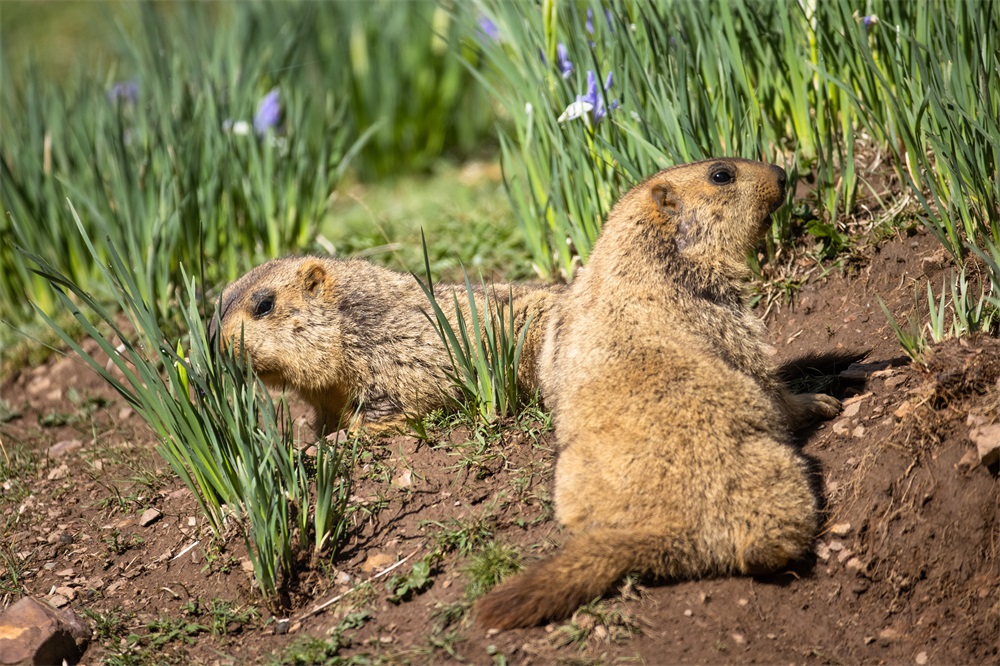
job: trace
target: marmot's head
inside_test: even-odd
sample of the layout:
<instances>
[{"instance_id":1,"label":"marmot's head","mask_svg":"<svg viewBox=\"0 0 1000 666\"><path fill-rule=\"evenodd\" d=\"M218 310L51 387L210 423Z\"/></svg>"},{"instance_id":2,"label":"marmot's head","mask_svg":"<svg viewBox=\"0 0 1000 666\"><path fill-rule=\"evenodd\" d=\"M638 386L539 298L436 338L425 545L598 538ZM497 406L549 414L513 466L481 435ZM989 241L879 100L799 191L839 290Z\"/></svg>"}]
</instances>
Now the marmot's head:
<instances>
[{"instance_id":1,"label":"marmot's head","mask_svg":"<svg viewBox=\"0 0 1000 666\"><path fill-rule=\"evenodd\" d=\"M753 248L766 228L771 214L784 203L786 176L785 171L777 166L739 158L716 158L665 169L634 188L622 200L622 204L641 214L629 216L635 222L656 224L662 234L675 244L679 252L690 257L710 261L742 261L748 251Z\"/></svg>"},{"instance_id":2,"label":"marmot's head","mask_svg":"<svg viewBox=\"0 0 1000 666\"><path fill-rule=\"evenodd\" d=\"M268 261L252 270L224 290L220 310L211 320L209 336L212 344L231 345L240 352L241 340L255 372L266 382L272 385L287 384L294 388L307 390L326 380L325 374L336 369L330 366L339 355L334 351L339 343L340 334L335 318L327 316L333 286L325 261L314 257L294 257Z\"/></svg>"}]
</instances>

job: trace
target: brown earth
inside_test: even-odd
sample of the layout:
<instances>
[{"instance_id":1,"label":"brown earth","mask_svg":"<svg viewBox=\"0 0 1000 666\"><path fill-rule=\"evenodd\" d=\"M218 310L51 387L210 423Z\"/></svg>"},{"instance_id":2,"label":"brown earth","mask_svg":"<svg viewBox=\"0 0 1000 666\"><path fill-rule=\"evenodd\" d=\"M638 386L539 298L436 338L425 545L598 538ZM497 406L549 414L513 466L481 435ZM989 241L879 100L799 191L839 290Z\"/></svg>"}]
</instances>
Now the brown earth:
<instances>
[{"instance_id":1,"label":"brown earth","mask_svg":"<svg viewBox=\"0 0 1000 666\"><path fill-rule=\"evenodd\" d=\"M1000 341L984 337L945 342L926 357L926 367L909 364L877 302L880 295L901 320L913 306L913 282L939 284L947 263L934 239L921 232L889 239L840 269L807 282L790 305L769 307L768 322L779 361L789 361L813 353L870 351L866 359L835 376L807 377L805 382L824 382L845 399L845 414L804 437L804 451L815 458L829 514L813 560L776 576L672 582L627 580L620 593L578 612L570 622L491 635L472 624L467 613L468 555L491 541L517 546L526 562L554 549L565 536L551 519L552 439L544 415L535 411L498 429L435 428L430 443L403 435L369 445L358 462L352 536L339 556L304 573L296 589L289 623L278 623L252 587L241 540L216 543L191 496L154 451L155 441L139 417L76 359L67 357L21 373L2 386L2 395L21 415L0 425L4 470L1 603L27 594L59 601L88 616L96 634L83 663L265 663L307 634L329 641L328 631L340 625L340 640L325 655L355 662L578 663L636 661L643 663L997 663L1000 659L1000 496L996 467L978 465L969 429L998 420ZM385 581L412 568L432 551L438 552L427 586L400 603L391 603ZM163 515L144 528L139 517L151 507ZM314 607L341 593L345 598L312 615ZM405 557L403 564L387 575L365 582Z\"/></svg>"}]
</instances>

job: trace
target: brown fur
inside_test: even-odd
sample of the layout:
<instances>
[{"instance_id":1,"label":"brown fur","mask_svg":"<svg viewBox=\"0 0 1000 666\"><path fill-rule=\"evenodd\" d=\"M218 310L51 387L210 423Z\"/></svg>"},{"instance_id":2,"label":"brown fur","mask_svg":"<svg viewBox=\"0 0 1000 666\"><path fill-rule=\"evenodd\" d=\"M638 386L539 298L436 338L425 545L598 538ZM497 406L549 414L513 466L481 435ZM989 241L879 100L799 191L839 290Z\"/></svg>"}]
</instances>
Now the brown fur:
<instances>
[{"instance_id":1,"label":"brown fur","mask_svg":"<svg viewBox=\"0 0 1000 666\"><path fill-rule=\"evenodd\" d=\"M420 415L447 404L447 393L455 391L446 374L451 368L447 351L424 312L431 312L429 301L414 277L361 261L313 257L276 259L256 267L224 290L220 315L213 319L211 337L220 332L222 344L243 342L255 372L270 386L293 389L316 410L315 429L319 436L343 427L382 430L404 425L406 415ZM505 308L512 291L517 331L531 318L518 371L519 383L531 393L538 388L536 360L542 343L549 303L560 288L497 284L489 300ZM461 311L470 323L465 286L435 285L436 298L452 324L456 326L453 293L457 293ZM273 310L255 317L255 308L270 298ZM482 317L484 301L481 288L475 292L477 307ZM350 423L344 422L357 411L359 419Z\"/></svg>"},{"instance_id":2,"label":"brown fur","mask_svg":"<svg viewBox=\"0 0 1000 666\"><path fill-rule=\"evenodd\" d=\"M560 452L555 475L555 514L572 534L562 550L497 588L478 603L479 622L486 627L512 628L564 617L581 605L609 591L622 576L631 572L673 579L719 574L772 572L808 552L818 527L818 500L811 487L806 462L791 444L790 431L816 418L828 418L840 411L837 399L817 394L790 395L767 362L763 325L747 308L741 287L749 273L744 259L785 197L785 174L779 168L747 160L717 159L666 169L630 190L613 208L586 267L550 316L543 353L542 389L552 410ZM735 180L717 185L712 176L726 170Z\"/></svg>"}]
</instances>

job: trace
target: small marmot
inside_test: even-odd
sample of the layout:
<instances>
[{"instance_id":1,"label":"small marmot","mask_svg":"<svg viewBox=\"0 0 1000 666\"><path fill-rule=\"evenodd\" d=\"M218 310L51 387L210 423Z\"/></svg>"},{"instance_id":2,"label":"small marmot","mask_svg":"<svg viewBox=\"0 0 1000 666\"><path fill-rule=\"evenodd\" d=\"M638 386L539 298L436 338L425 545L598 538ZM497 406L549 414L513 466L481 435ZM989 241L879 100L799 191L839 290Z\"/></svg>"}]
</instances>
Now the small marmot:
<instances>
[{"instance_id":1,"label":"small marmot","mask_svg":"<svg viewBox=\"0 0 1000 666\"><path fill-rule=\"evenodd\" d=\"M748 309L742 287L749 274L745 259L767 227L770 214L784 202L786 175L780 167L739 159L713 159L663 170L627 192L611 211L586 267L550 315L542 355L542 391L552 411L559 452L555 475L555 513L571 534L561 550L488 593L478 604L478 620L484 627L513 628L568 616L580 605L607 593L628 572L673 579L732 573L748 574L775 571L808 552L818 529L818 499L811 485L808 463L791 442L791 431L811 420L833 417L841 406L834 397L816 394L793 395L784 388L766 359L763 323Z\"/></svg>"},{"instance_id":2,"label":"small marmot","mask_svg":"<svg viewBox=\"0 0 1000 666\"><path fill-rule=\"evenodd\" d=\"M292 389L315 409L314 429L318 437L343 428L353 430L363 426L372 433L404 425L406 416L421 415L447 404L449 394L458 397L447 373L452 369L447 350L425 312L432 312L428 298L414 277L362 261L307 256L271 260L257 267L223 290L220 312L211 320L210 339L219 334L224 345L233 340L238 350L241 337L255 372L271 387ZM512 294L516 331L529 324L517 373L521 388L531 393L538 389L537 366L550 301L562 288L525 285L498 284L490 287L490 302L505 314ZM435 285L435 298L457 331L453 293L458 295L459 309L470 323L466 286ZM485 307L483 289L474 287L477 310L482 318ZM347 423L356 412L359 419Z\"/></svg>"}]
</instances>

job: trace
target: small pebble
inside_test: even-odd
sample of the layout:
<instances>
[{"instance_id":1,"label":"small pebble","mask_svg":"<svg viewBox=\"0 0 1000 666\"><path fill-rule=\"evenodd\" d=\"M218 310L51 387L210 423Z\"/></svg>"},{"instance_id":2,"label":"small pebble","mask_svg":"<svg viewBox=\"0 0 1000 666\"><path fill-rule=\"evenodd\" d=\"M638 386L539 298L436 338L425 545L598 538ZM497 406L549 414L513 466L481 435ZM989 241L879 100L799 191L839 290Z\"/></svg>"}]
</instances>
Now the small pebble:
<instances>
[{"instance_id":1,"label":"small pebble","mask_svg":"<svg viewBox=\"0 0 1000 666\"><path fill-rule=\"evenodd\" d=\"M920 666L927 664L928 660L928 656L926 651L922 651L916 655L915 662Z\"/></svg>"}]
</instances>

